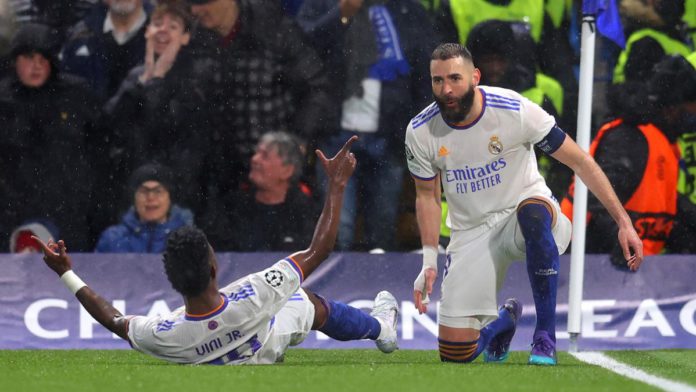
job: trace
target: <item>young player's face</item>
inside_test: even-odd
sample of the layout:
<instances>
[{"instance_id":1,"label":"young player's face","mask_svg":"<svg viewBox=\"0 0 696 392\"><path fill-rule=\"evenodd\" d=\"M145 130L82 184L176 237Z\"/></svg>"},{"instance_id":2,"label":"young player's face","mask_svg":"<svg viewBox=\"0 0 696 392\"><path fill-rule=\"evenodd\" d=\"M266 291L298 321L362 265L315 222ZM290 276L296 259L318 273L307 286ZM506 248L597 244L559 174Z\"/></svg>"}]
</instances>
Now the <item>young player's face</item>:
<instances>
[{"instance_id":1,"label":"young player's face","mask_svg":"<svg viewBox=\"0 0 696 392\"><path fill-rule=\"evenodd\" d=\"M15 64L17 76L23 85L32 88L38 88L44 85L51 73L51 66L49 60L40 53L31 53L21 54L17 56Z\"/></svg>"},{"instance_id":2,"label":"young player's face","mask_svg":"<svg viewBox=\"0 0 696 392\"><path fill-rule=\"evenodd\" d=\"M288 182L293 173L294 169L293 165L285 164L279 154L277 148L266 143L260 143L257 147L255 153L251 159L251 166L249 174L249 180L259 189L273 189L279 185Z\"/></svg>"},{"instance_id":3,"label":"young player's face","mask_svg":"<svg viewBox=\"0 0 696 392\"><path fill-rule=\"evenodd\" d=\"M166 222L171 204L170 193L162 184L156 181L146 181L139 186L135 193L135 208L140 220L149 223L162 223Z\"/></svg>"},{"instance_id":4,"label":"young player's face","mask_svg":"<svg viewBox=\"0 0 696 392\"><path fill-rule=\"evenodd\" d=\"M430 65L431 73L431 79L433 94L443 116L448 122L455 123L464 121L469 114L473 105L475 94L475 89L480 79L480 74L478 70L474 68L472 64L460 57L456 57L448 60L432 60Z\"/></svg>"},{"instance_id":5,"label":"young player's face","mask_svg":"<svg viewBox=\"0 0 696 392\"><path fill-rule=\"evenodd\" d=\"M157 55L161 55L169 45L183 46L188 44L190 39L190 34L185 31L184 23L182 19L168 14L164 14L152 20L147 29L146 38L153 41L154 45L154 51Z\"/></svg>"}]
</instances>

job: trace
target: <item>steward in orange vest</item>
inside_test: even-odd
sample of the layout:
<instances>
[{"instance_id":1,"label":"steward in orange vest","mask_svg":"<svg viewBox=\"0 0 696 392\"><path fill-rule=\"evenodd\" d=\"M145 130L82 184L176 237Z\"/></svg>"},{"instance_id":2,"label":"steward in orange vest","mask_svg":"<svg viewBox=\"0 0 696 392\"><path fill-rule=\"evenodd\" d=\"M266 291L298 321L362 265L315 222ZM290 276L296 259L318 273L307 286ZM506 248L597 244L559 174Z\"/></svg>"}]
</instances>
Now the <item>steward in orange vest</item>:
<instances>
[{"instance_id":1,"label":"steward in orange vest","mask_svg":"<svg viewBox=\"0 0 696 392\"><path fill-rule=\"evenodd\" d=\"M634 226L643 243L645 256L659 254L663 249L673 226L677 205L678 154L663 132L654 125L649 123L633 126L624 123L624 119L616 119L602 126L590 147L590 153L606 173L624 207L633 221ZM590 199L588 205L587 253L608 253L613 251L617 229L610 217L606 213L592 214L597 201ZM574 181L570 187L567 197L562 200L561 205L562 212L572 220Z\"/></svg>"}]
</instances>

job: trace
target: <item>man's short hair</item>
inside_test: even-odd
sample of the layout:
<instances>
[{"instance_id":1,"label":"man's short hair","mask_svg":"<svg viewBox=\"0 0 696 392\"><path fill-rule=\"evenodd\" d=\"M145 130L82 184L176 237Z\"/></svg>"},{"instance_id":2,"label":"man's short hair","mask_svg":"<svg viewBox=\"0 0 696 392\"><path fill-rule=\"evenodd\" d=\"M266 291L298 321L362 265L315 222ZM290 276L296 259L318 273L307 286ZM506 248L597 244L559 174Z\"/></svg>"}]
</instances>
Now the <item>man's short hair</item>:
<instances>
[{"instance_id":1,"label":"man's short hair","mask_svg":"<svg viewBox=\"0 0 696 392\"><path fill-rule=\"evenodd\" d=\"M457 43L443 43L438 46L432 53L431 60L440 60L442 61L460 57L473 63L473 58L471 54L468 49L464 46Z\"/></svg>"},{"instance_id":2,"label":"man's short hair","mask_svg":"<svg viewBox=\"0 0 696 392\"><path fill-rule=\"evenodd\" d=\"M161 0L152 13L150 19L151 21L166 15L180 19L183 21L184 29L185 32L190 32L193 22L193 18L189 10L189 5L182 0L169 0L163 1Z\"/></svg>"},{"instance_id":3,"label":"man's short hair","mask_svg":"<svg viewBox=\"0 0 696 392\"><path fill-rule=\"evenodd\" d=\"M163 255L163 260L166 274L173 288L183 296L190 297L203 293L208 286L211 278L211 249L205 235L201 230L191 226L184 226L172 232L168 237L165 251Z\"/></svg>"},{"instance_id":4,"label":"man's short hair","mask_svg":"<svg viewBox=\"0 0 696 392\"><path fill-rule=\"evenodd\" d=\"M301 148L301 143L298 138L288 133L280 131L269 132L262 135L259 141L259 144L266 144L272 148L276 148L279 156L285 165L293 165L295 169L290 180L295 182L301 176L304 163L304 155Z\"/></svg>"}]
</instances>

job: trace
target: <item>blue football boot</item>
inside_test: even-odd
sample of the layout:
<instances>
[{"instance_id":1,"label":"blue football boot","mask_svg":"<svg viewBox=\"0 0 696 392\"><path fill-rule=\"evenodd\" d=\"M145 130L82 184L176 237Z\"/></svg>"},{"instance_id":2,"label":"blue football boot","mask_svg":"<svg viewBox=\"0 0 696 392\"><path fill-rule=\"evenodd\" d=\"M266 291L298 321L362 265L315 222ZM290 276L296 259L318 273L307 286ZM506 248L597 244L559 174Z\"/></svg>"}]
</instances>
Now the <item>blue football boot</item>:
<instances>
[{"instance_id":1,"label":"blue football boot","mask_svg":"<svg viewBox=\"0 0 696 392\"><path fill-rule=\"evenodd\" d=\"M516 330L517 323L521 315L523 306L516 298L510 298L501 306L500 311L505 310L509 313L513 323L513 327L507 331L500 333L492 338L483 354L484 354L484 362L504 362L508 357L510 344Z\"/></svg>"}]
</instances>

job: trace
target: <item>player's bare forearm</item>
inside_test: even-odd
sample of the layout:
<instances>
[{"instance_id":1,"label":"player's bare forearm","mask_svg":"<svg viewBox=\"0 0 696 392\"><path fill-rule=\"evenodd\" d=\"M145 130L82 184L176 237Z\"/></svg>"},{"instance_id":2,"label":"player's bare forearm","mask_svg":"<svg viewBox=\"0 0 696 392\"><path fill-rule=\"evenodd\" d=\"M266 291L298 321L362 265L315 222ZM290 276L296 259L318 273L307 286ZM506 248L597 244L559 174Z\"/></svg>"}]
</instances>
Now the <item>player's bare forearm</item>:
<instances>
[{"instance_id":1,"label":"player's bare forearm","mask_svg":"<svg viewBox=\"0 0 696 392\"><path fill-rule=\"evenodd\" d=\"M335 184L331 184L323 208L315 229L311 243L308 249L297 253L292 256L295 261L299 263L305 277L312 273L328 256L334 247L338 231L339 223L344 191L344 186Z\"/></svg>"},{"instance_id":2,"label":"player's bare forearm","mask_svg":"<svg viewBox=\"0 0 696 392\"><path fill-rule=\"evenodd\" d=\"M103 326L123 339L128 341L127 330L127 320L117 309L87 286L85 286L76 293L76 297L91 316Z\"/></svg>"},{"instance_id":3,"label":"player's bare forearm","mask_svg":"<svg viewBox=\"0 0 696 392\"><path fill-rule=\"evenodd\" d=\"M416 186L416 216L419 228L419 232L421 237L421 242L423 246L431 246L437 249L440 229L441 215L440 193L439 184L439 176L434 179L429 181L414 179Z\"/></svg>"},{"instance_id":4,"label":"player's bare forearm","mask_svg":"<svg viewBox=\"0 0 696 392\"><path fill-rule=\"evenodd\" d=\"M609 181L607 177L596 162L588 155L576 173L577 176L586 184L588 188L597 198L607 210L619 227L632 225L631 221Z\"/></svg>"},{"instance_id":5,"label":"player's bare forearm","mask_svg":"<svg viewBox=\"0 0 696 392\"><path fill-rule=\"evenodd\" d=\"M347 184L355 169L357 163L354 154L349 151L353 143L359 139L356 135L348 140L337 154L332 159L327 159L323 152L316 150L316 154L328 177L328 189L322 212L316 226L312 240L308 249L296 253L291 256L299 265L305 277L309 276L328 256L333 249L337 236L344 191Z\"/></svg>"},{"instance_id":6,"label":"player's bare forearm","mask_svg":"<svg viewBox=\"0 0 696 392\"><path fill-rule=\"evenodd\" d=\"M628 266L631 270L636 271L642 262L643 256L643 246L641 240L636 232L631 220L613 189L607 177L591 156L581 149L577 145L571 138L566 137L565 141L557 151L552 154L554 158L570 167L575 173L587 186L607 210L619 227L618 239Z\"/></svg>"}]
</instances>

